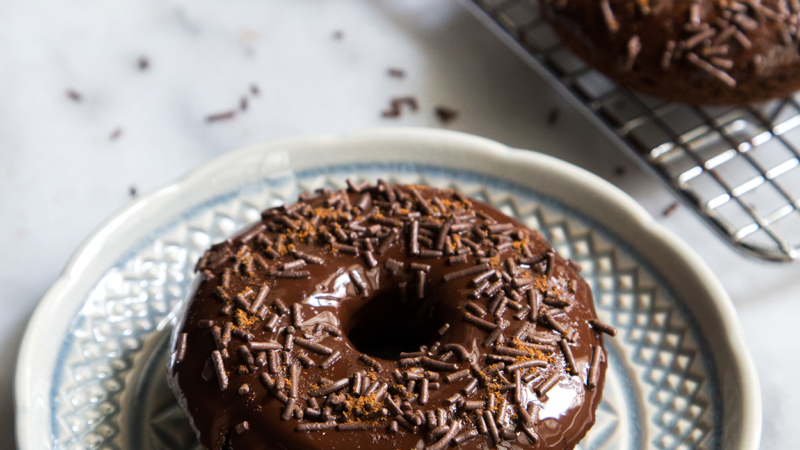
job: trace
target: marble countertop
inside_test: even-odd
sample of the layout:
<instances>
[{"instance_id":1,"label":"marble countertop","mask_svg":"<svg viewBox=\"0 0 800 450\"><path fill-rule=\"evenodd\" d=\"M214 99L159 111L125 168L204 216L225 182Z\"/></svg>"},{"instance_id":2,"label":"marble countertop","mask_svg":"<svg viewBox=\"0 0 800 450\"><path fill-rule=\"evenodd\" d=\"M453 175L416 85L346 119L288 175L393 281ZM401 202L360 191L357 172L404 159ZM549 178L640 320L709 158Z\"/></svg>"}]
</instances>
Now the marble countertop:
<instances>
[{"instance_id":1,"label":"marble countertop","mask_svg":"<svg viewBox=\"0 0 800 450\"><path fill-rule=\"evenodd\" d=\"M760 376L764 406L763 449L793 448L800 439L800 389L790 387L800 371L800 346L790 344L800 311L800 265L777 265L754 261L729 248L689 211L681 207L667 217L661 213L676 199L575 111L459 3L386 0L297 1L259 0L159 0L77 1L33 0L0 4L0 174L0 305L0 448L13 447L12 381L17 351L28 318L73 251L92 230L135 196L152 190L226 151L280 137L341 132L381 126L419 126L444 127L480 135L514 146L554 155L595 172L629 193L666 226L688 242L712 268L728 290L738 310ZM419 111L404 109L399 117L383 118L382 113L396 96L415 96ZM458 111L455 120L443 125L433 111L440 105ZM234 111L233 117L209 122L207 117ZM403 69L404 77L388 76L388 68Z\"/></svg>"}]
</instances>

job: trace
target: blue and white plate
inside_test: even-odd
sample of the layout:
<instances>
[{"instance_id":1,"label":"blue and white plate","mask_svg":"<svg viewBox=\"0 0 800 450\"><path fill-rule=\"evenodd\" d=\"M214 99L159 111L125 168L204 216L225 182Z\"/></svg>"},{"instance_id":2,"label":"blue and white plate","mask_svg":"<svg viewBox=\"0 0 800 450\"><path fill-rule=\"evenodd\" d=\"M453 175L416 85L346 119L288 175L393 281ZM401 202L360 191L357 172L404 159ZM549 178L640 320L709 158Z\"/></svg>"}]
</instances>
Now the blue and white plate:
<instances>
[{"instance_id":1,"label":"blue and white plate","mask_svg":"<svg viewBox=\"0 0 800 450\"><path fill-rule=\"evenodd\" d=\"M27 329L19 357L15 386L18 442L20 450L67 449L178 450L199 448L166 383L166 356L169 329L193 277L192 268L205 249L259 218L262 209L294 201L301 191L323 187L344 188L346 179L375 181L378 177L397 182L449 187L485 201L541 232L564 255L583 265L583 275L592 286L600 318L621 330L616 338L607 340L611 363L596 425L580 444L579 449L701 449L756 450L760 436L761 406L757 380L732 304L716 278L689 248L661 226L628 196L592 174L561 161L530 151L514 150L485 139L452 132L412 129L364 131L349 135L290 139L232 152L209 163L180 180L133 203L99 228L82 246L40 304Z\"/></svg>"}]
</instances>

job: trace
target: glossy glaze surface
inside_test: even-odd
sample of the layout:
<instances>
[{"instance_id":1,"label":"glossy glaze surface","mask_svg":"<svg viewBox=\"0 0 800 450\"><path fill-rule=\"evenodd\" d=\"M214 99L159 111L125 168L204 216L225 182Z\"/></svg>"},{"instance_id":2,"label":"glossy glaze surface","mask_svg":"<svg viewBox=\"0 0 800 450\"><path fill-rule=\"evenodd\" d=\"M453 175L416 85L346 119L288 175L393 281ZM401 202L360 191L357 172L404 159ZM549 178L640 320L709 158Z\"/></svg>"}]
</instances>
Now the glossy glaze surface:
<instances>
[{"instance_id":1,"label":"glossy glaze surface","mask_svg":"<svg viewBox=\"0 0 800 450\"><path fill-rule=\"evenodd\" d=\"M292 336L307 338L341 353L341 357L325 371L319 366L327 358L294 343L290 363L302 352L316 362L314 367L301 369L296 403L303 408L322 378L341 380L363 371L366 377L388 385L388 394L399 404L408 399L412 409L445 410L448 426L458 420L461 435L476 428L476 413L446 402L468 384L469 377L446 383L446 376L464 369L491 371L491 361L485 361L485 354L497 354L499 342L483 345L490 332L464 320L465 305L471 300L487 309L493 298L474 294L473 275L442 281L446 274L478 265L480 256L470 253L463 262L450 265L447 257L429 258L408 255L409 233L405 228L385 253L373 252L377 266L370 268L363 248L357 256L337 251L322 238L306 243L304 235L282 230L263 231L266 241L252 236L263 224L258 223L210 251L198 266L205 274L178 330L186 336L186 351L180 363L174 346L170 369L172 385L202 444L213 450L229 445L234 449L287 448L413 448L422 440L430 446L438 439L429 438L430 429L425 423L413 432L402 427L394 434L386 429L395 416L381 417L382 403L368 405L348 387L342 390L349 406L376 406L373 412L360 416L350 407L335 414L340 422L369 424L372 430L296 432L297 424L314 422L305 417L280 420L286 406L260 380L261 373L271 373L270 365L248 364L237 349L248 342L233 336L227 346L229 357L223 362L229 382L225 391L207 368L211 353L218 348L211 328L199 324L212 319L216 327L233 320L237 328L252 334L252 342L276 342L286 347L287 327L296 321L291 313L282 315L274 333L263 326L271 315L281 313L272 301L279 298L290 310L301 304L302 325ZM502 389L515 379L510 369L499 370L464 400L479 402L514 433L513 440L530 448L573 448L594 422L594 411L600 401L606 365L602 358L594 390L586 388L594 348L602 347L602 336L587 322L595 317L591 291L572 266L556 255L549 270L546 264L518 264L518 279L529 278L540 294L550 293L533 322L509 307L496 318L490 313L483 318L504 325L504 347L530 348L511 337L524 324L531 324L530 335L555 342L563 338L544 314L556 319L572 342L564 340L575 360L574 375L570 374L559 346L546 353L531 352L515 362L540 359L549 363L544 369L533 368L529 382L520 382L519 402L535 404L535 431L541 439L533 446L523 431L513 406L514 390ZM515 244L503 247L489 263L492 268L506 270L509 257L519 262L552 249L538 234L527 231L518 222L475 200L465 205L450 192L417 187L427 202L435 195L456 210L483 215L475 218L473 224L484 228L499 224L512 224ZM414 373L417 365L391 358L399 351L418 352L414 344L427 346L426 357L441 359L448 344L461 344L469 353L468 359L453 355L446 363L458 365L445 370L425 369L431 383L439 382L441 388L429 391L427 403L419 406L420 390L404 392L391 372ZM237 268L225 292L231 297L251 289L251 302L266 283L270 288L263 314L245 314L243 309L233 309L230 316L220 315L227 302L215 293L227 269ZM300 269L309 272L309 278L293 279L277 278L269 272L297 259L288 246L283 250L276 244L280 234L300 236L293 249L322 260L322 264L308 264ZM409 270L411 262L429 265L422 300L412 294L419 273ZM560 380L544 395L538 396L533 389L555 374ZM464 448L476 448L492 440L487 434L459 444ZM380 367L367 365L349 336L367 350ZM326 209L324 197L307 199L319 216ZM341 338L319 331L322 322L341 330ZM353 282L352 271L368 285L366 297ZM388 260L404 261L404 268L396 272L386 268ZM408 347L399 349L397 336L408 329ZM348 192L349 204L358 205L363 193ZM285 362L278 373L269 376L275 381L288 376ZM250 262L254 254L261 254L269 268ZM452 213L433 208L442 224ZM269 260L266 248L276 249L284 255ZM264 224L273 221L283 210L265 214ZM238 434L234 428L246 420L250 429ZM416 210L420 202L404 187ZM406 297L401 295L397 285L406 282ZM376 231L380 243L390 229ZM508 402L505 418L500 411L504 400ZM361 212L357 205L352 212L356 221ZM239 394L241 385L248 384L247 393ZM439 332L446 323L450 326L439 336Z\"/></svg>"}]
</instances>

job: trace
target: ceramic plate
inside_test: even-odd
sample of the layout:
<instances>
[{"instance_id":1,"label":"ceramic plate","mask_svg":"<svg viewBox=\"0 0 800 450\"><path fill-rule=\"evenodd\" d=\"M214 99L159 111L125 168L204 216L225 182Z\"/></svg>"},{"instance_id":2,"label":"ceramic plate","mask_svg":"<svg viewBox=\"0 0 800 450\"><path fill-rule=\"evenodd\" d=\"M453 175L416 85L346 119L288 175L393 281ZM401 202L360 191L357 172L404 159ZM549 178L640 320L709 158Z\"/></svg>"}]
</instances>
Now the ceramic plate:
<instances>
[{"instance_id":1,"label":"ceramic plate","mask_svg":"<svg viewBox=\"0 0 800 450\"><path fill-rule=\"evenodd\" d=\"M392 181L450 187L489 203L541 232L563 256L577 260L593 290L600 318L620 329L616 339L607 339L610 361L603 402L597 413L597 423L579 445L579 449L703 449L756 450L760 434L761 406L755 370L746 349L732 304L716 278L688 247L660 226L628 196L595 175L553 158L529 151L515 150L485 139L452 132L411 129L390 129L331 136L283 140L229 153L192 172L188 176L133 203L103 225L82 246L40 304L27 329L19 356L15 385L18 443L21 450L66 449L179 450L199 447L166 384L166 349L171 323L193 278L192 267L207 247L259 218L259 210L295 200L299 192L323 187L344 188L346 179L375 181L379 177Z\"/></svg>"}]
</instances>

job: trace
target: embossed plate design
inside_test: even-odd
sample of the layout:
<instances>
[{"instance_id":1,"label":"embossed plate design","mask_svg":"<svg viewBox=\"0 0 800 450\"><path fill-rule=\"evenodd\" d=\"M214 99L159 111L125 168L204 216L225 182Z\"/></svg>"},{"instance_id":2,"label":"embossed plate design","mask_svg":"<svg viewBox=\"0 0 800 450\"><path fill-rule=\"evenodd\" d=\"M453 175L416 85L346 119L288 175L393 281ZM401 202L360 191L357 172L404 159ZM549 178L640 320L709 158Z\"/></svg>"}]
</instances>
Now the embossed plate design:
<instances>
[{"instance_id":1,"label":"embossed plate design","mask_svg":"<svg viewBox=\"0 0 800 450\"><path fill-rule=\"evenodd\" d=\"M20 450L64 449L177 450L200 448L166 384L166 350L171 323L192 280L194 264L207 247L259 218L262 209L294 201L299 192L324 186L342 188L346 179L375 181L378 177L392 181L450 187L489 203L543 233L562 255L578 260L594 292L599 316L621 330L616 338L606 340L611 362L596 425L579 445L579 449L757 449L761 420L760 397L755 371L745 349L733 307L718 281L690 249L661 227L629 197L596 176L553 158L527 151L515 150L475 136L434 130L396 129L367 131L344 136L289 139L234 152L212 161L178 182L136 201L106 223L84 244L40 304L26 332L18 361L16 385L17 435Z\"/></svg>"}]
</instances>

